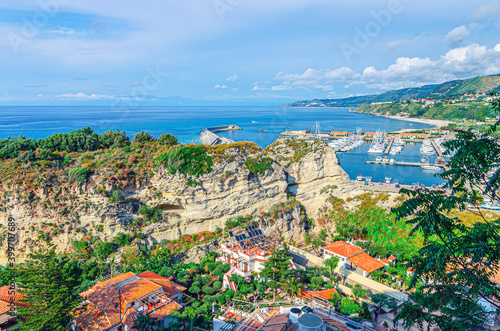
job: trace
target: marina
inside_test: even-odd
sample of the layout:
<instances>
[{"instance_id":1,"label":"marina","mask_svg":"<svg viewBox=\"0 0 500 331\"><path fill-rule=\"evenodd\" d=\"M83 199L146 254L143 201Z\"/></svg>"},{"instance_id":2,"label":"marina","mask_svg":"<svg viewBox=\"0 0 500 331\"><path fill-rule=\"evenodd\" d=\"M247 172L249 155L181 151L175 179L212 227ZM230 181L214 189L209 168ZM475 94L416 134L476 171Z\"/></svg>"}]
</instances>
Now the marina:
<instances>
[{"instance_id":1,"label":"marina","mask_svg":"<svg viewBox=\"0 0 500 331\"><path fill-rule=\"evenodd\" d=\"M395 162L373 161L365 161L366 164L373 164L386 165L403 166L416 167L420 167L427 170L436 170L435 168L437 168L437 170L441 169L447 169L447 166L438 164L432 165L424 163L410 162L399 162L393 161ZM429 168L429 167L433 167L433 168Z\"/></svg>"}]
</instances>

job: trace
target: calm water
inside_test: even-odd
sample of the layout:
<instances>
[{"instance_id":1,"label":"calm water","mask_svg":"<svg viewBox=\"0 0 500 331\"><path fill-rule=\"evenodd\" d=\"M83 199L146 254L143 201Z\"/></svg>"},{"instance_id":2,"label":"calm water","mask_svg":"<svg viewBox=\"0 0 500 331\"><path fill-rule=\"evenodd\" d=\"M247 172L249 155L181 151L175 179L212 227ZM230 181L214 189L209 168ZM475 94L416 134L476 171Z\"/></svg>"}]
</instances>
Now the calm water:
<instances>
[{"instance_id":1,"label":"calm water","mask_svg":"<svg viewBox=\"0 0 500 331\"><path fill-rule=\"evenodd\" d=\"M355 131L356 127L361 127L363 131L374 131L378 129L388 131L406 128L420 129L430 127L425 124L395 120L354 113L349 113L348 109L302 108L262 107L144 107L135 109L104 107L0 107L0 138L23 135L32 138L44 138L56 132L68 132L89 126L99 133L112 129L125 130L131 138L137 132L144 130L156 137L163 133L171 133L178 137L180 142L193 142L199 138L197 133L206 127L233 124L243 127L242 131L226 132L219 135L238 141L252 141L262 147L269 146L285 129L294 130L311 130L318 120L323 131L340 130ZM355 151L338 155L342 166L354 180L358 173L367 176L372 176L374 181L382 181L387 175L406 184L418 182L428 185L440 182L431 173L412 168L389 166L366 165L364 161L373 159L377 156L367 155L368 144ZM393 157L397 160L406 160L419 161L421 157L416 146L407 146L401 155ZM266 132L258 132L261 128Z\"/></svg>"}]
</instances>

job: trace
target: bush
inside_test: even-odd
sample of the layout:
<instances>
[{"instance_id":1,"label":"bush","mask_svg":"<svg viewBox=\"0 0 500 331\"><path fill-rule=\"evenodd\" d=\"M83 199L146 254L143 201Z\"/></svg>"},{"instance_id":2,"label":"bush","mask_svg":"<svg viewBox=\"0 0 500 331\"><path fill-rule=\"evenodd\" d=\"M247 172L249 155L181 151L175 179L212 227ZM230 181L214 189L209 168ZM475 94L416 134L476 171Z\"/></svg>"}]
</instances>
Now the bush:
<instances>
[{"instance_id":1,"label":"bush","mask_svg":"<svg viewBox=\"0 0 500 331\"><path fill-rule=\"evenodd\" d=\"M138 142L143 143L151 141L152 139L151 135L146 131L142 131L137 133L134 135L134 142Z\"/></svg>"},{"instance_id":2,"label":"bush","mask_svg":"<svg viewBox=\"0 0 500 331\"><path fill-rule=\"evenodd\" d=\"M158 140L158 141L161 145L172 146L177 145L178 142L176 137L170 134L161 134Z\"/></svg>"},{"instance_id":3,"label":"bush","mask_svg":"<svg viewBox=\"0 0 500 331\"><path fill-rule=\"evenodd\" d=\"M185 146L172 150L170 153L162 155L158 161L164 163L169 173L174 174L179 173L185 175L193 175L191 176L202 175L211 172L213 163L212 158L207 154L205 150L199 147Z\"/></svg>"},{"instance_id":4,"label":"bush","mask_svg":"<svg viewBox=\"0 0 500 331\"><path fill-rule=\"evenodd\" d=\"M121 232L111 240L114 244L118 245L118 247L128 246L131 243L130 236Z\"/></svg>"},{"instance_id":5,"label":"bush","mask_svg":"<svg viewBox=\"0 0 500 331\"><path fill-rule=\"evenodd\" d=\"M250 158L246 160L244 164L247 169L254 174L258 174L256 173L262 174L271 167L271 165L274 161L274 160L268 157L262 158L264 157L260 157L256 158Z\"/></svg>"},{"instance_id":6,"label":"bush","mask_svg":"<svg viewBox=\"0 0 500 331\"><path fill-rule=\"evenodd\" d=\"M70 169L69 175L71 180L74 180L78 182L79 184L80 185L84 183L87 179L89 174L90 174L90 170L86 168L82 167L78 167L71 170Z\"/></svg>"},{"instance_id":7,"label":"bush","mask_svg":"<svg viewBox=\"0 0 500 331\"><path fill-rule=\"evenodd\" d=\"M130 142L129 138L126 135L125 131L119 132L121 131L117 130L114 132L112 130L108 130L110 131L104 132L101 136L101 144L105 147L109 147L113 146L122 147L128 145Z\"/></svg>"},{"instance_id":8,"label":"bush","mask_svg":"<svg viewBox=\"0 0 500 331\"><path fill-rule=\"evenodd\" d=\"M139 211L138 213L143 216L146 220L156 222L162 220L162 211L158 209L144 205Z\"/></svg>"},{"instance_id":9,"label":"bush","mask_svg":"<svg viewBox=\"0 0 500 331\"><path fill-rule=\"evenodd\" d=\"M341 301L341 311L345 314L349 314L349 315L358 313L361 311L361 307L357 304L351 299L346 297L343 297Z\"/></svg>"},{"instance_id":10,"label":"bush","mask_svg":"<svg viewBox=\"0 0 500 331\"><path fill-rule=\"evenodd\" d=\"M122 196L122 192L119 190L113 190L109 199L109 202L114 203L112 202L116 202L120 200L121 200Z\"/></svg>"},{"instance_id":11,"label":"bush","mask_svg":"<svg viewBox=\"0 0 500 331\"><path fill-rule=\"evenodd\" d=\"M98 241L94 246L94 251L96 256L101 259L105 259L115 251L114 245L108 242Z\"/></svg>"}]
</instances>

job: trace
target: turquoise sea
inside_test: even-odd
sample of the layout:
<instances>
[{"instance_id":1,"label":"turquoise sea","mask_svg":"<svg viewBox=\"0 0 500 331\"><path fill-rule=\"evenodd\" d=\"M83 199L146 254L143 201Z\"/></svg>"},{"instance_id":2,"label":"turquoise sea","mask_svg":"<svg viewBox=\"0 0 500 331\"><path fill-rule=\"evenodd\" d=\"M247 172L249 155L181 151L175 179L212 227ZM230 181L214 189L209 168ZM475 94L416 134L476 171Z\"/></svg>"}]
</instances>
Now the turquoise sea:
<instances>
[{"instance_id":1,"label":"turquoise sea","mask_svg":"<svg viewBox=\"0 0 500 331\"><path fill-rule=\"evenodd\" d=\"M395 120L363 114L353 113L347 109L335 108L295 108L273 107L138 107L134 108L94 107L7 107L0 107L0 138L23 135L32 138L44 138L58 131L63 133L89 126L99 133L112 129L125 130L131 138L137 132L144 130L156 137L163 133L171 133L178 137L180 142L195 142L199 137L197 133L206 127L234 124L244 128L240 131L219 133L236 141L252 141L262 147L269 146L284 130L311 130L318 121L323 131L342 130L355 131L358 126L364 131L392 131L411 128L416 129L429 128L426 124ZM402 183L409 184L418 182L429 185L442 182L432 174L418 168L366 165L363 161L375 159L375 156L367 154L368 144L352 152L338 154L341 165L354 180L358 174L373 177L373 181L380 182L386 177L397 179ZM408 145L403 153L393 158L403 161L417 161L421 158L416 145Z\"/></svg>"}]
</instances>

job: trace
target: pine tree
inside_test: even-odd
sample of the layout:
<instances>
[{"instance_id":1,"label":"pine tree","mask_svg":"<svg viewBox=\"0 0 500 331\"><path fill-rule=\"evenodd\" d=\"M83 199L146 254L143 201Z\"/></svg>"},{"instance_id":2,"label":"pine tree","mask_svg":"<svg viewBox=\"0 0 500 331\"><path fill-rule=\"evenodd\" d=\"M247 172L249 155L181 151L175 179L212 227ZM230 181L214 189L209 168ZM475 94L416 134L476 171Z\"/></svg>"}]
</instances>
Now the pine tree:
<instances>
[{"instance_id":1,"label":"pine tree","mask_svg":"<svg viewBox=\"0 0 500 331\"><path fill-rule=\"evenodd\" d=\"M20 301L29 305L26 307L19 307L17 314L27 320L21 323L19 330L64 330L70 321L76 307L80 304L81 300L75 290L79 283L81 271L76 262L71 260L66 256L57 256L55 252L55 247L52 245L47 247L43 247L33 253L29 254L29 260L19 267L18 280L20 291L24 296Z\"/></svg>"},{"instance_id":2,"label":"pine tree","mask_svg":"<svg viewBox=\"0 0 500 331\"><path fill-rule=\"evenodd\" d=\"M294 272L290 268L290 258L286 244L284 244L282 248L276 248L271 250L271 255L265 264L265 268L262 270L261 275L268 280L268 286L273 289L273 301L276 301L276 292L277 288L283 285L286 278Z\"/></svg>"}]
</instances>

